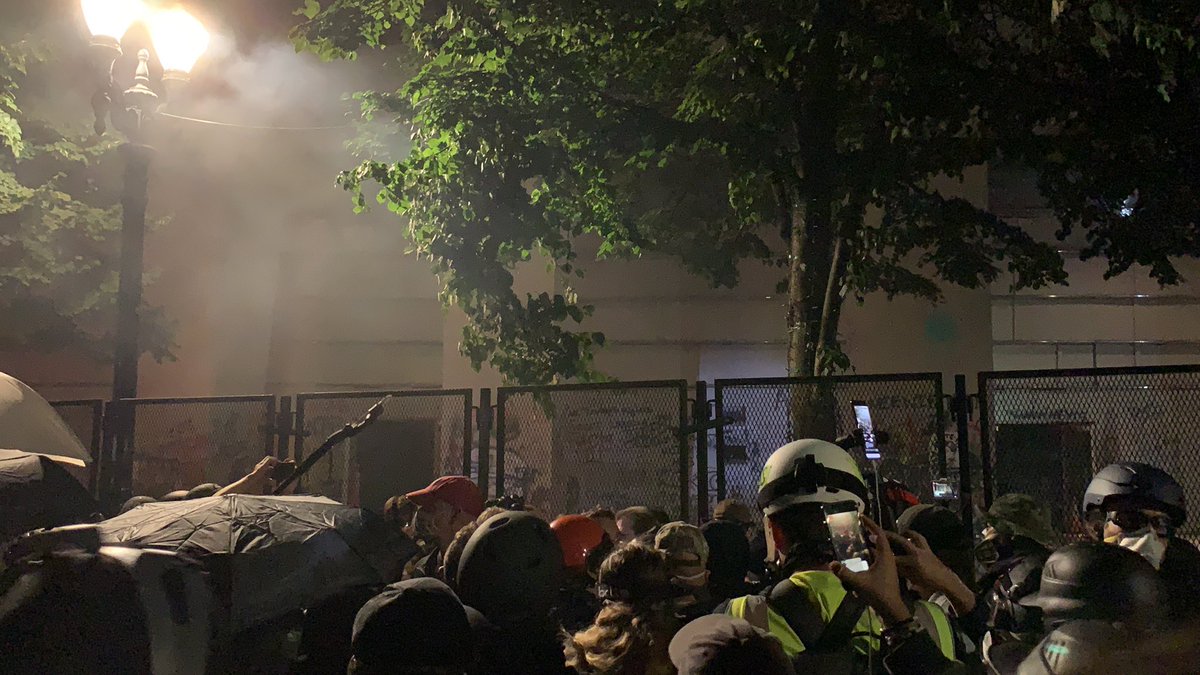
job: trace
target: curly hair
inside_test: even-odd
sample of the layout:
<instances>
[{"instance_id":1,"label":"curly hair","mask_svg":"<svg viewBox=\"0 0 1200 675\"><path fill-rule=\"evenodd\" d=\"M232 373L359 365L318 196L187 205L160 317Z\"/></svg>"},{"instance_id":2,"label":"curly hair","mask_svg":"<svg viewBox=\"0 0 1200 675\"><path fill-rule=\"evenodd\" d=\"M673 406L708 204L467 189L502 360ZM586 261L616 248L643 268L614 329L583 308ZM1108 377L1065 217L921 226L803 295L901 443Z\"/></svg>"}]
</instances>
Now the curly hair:
<instances>
[{"instance_id":1,"label":"curly hair","mask_svg":"<svg viewBox=\"0 0 1200 675\"><path fill-rule=\"evenodd\" d=\"M600 584L608 601L587 629L565 637L564 649L567 665L581 675L645 675L658 672L670 664L667 648L675 628L671 610L662 603L672 594L665 553L635 542L619 548L603 562L600 572Z\"/></svg>"}]
</instances>

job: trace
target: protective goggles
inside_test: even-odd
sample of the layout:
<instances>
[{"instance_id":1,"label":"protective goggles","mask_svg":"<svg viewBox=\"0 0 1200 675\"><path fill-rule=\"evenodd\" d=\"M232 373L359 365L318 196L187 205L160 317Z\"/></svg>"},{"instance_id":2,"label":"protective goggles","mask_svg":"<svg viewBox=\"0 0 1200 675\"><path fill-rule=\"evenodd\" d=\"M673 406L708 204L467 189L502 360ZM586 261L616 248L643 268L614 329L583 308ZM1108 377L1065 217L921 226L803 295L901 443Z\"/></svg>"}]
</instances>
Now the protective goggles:
<instances>
[{"instance_id":1,"label":"protective goggles","mask_svg":"<svg viewBox=\"0 0 1200 675\"><path fill-rule=\"evenodd\" d=\"M1170 524L1170 519L1166 514L1135 510L1109 511L1106 516L1107 522L1111 522L1126 532L1133 532L1152 527L1157 531L1166 531Z\"/></svg>"}]
</instances>

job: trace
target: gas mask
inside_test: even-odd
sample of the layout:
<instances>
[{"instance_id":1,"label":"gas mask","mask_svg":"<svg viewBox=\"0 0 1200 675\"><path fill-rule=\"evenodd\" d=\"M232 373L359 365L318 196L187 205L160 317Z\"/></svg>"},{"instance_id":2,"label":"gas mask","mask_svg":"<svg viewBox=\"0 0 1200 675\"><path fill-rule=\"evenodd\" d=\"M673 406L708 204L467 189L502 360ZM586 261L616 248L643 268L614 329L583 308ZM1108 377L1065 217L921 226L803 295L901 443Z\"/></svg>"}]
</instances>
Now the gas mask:
<instances>
[{"instance_id":1,"label":"gas mask","mask_svg":"<svg viewBox=\"0 0 1200 675\"><path fill-rule=\"evenodd\" d=\"M1144 511L1123 511L1108 512L1107 521L1120 530L1118 534L1106 537L1105 541L1136 552L1148 561L1157 570L1164 559L1168 539L1164 534L1169 532L1169 522L1165 515Z\"/></svg>"}]
</instances>

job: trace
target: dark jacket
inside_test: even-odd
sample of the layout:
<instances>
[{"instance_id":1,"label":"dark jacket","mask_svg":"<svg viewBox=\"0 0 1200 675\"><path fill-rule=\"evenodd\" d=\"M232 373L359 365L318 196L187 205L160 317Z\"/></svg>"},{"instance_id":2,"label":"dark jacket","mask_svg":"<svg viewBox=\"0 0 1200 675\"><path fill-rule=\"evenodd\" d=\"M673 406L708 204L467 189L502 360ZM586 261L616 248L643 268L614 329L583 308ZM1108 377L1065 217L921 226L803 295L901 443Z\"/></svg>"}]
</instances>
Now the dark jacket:
<instances>
[{"instance_id":1,"label":"dark jacket","mask_svg":"<svg viewBox=\"0 0 1200 675\"><path fill-rule=\"evenodd\" d=\"M1160 566L1159 573L1166 589L1169 617L1176 626L1200 619L1200 551L1188 541L1172 536L1163 560Z\"/></svg>"},{"instance_id":2,"label":"dark jacket","mask_svg":"<svg viewBox=\"0 0 1200 675\"><path fill-rule=\"evenodd\" d=\"M582 582L570 582L561 590L555 612L555 620L566 633L574 633L585 629L591 625L601 607L601 603L597 596Z\"/></svg>"},{"instance_id":3,"label":"dark jacket","mask_svg":"<svg viewBox=\"0 0 1200 675\"><path fill-rule=\"evenodd\" d=\"M543 628L524 630L516 628L502 629L491 622L474 608L465 607L478 651L477 666L471 671L471 675L573 675L574 671L566 667L561 637L551 629Z\"/></svg>"}]
</instances>

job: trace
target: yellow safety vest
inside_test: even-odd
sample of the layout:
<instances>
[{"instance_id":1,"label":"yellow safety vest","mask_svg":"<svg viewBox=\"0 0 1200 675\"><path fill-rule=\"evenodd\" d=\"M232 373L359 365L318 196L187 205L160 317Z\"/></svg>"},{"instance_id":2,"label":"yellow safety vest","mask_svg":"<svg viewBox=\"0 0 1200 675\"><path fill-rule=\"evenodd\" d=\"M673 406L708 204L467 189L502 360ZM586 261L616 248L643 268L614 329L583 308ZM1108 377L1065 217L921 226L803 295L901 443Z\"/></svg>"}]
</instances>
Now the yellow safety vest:
<instances>
[{"instance_id":1,"label":"yellow safety vest","mask_svg":"<svg viewBox=\"0 0 1200 675\"><path fill-rule=\"evenodd\" d=\"M784 618L773 610L763 595L750 595L730 600L728 614L743 619L777 637L790 659L805 651L804 644ZM846 595L845 588L833 573L825 571L802 571L794 574L788 579L803 592L808 602L819 609L822 621L828 625ZM913 616L927 631L946 658L955 659L954 633L949 619L941 608L934 603L919 601ZM851 640L856 652L866 654L868 650L880 650L879 636L883 629L882 622L869 607L859 619L853 631L856 635Z\"/></svg>"},{"instance_id":2,"label":"yellow safety vest","mask_svg":"<svg viewBox=\"0 0 1200 675\"><path fill-rule=\"evenodd\" d=\"M768 606L766 596L753 595L730 600L728 611L730 615L743 619L778 638L789 657L794 657L805 650L805 645L788 624L785 619ZM822 621L827 624L833 617L846 595L844 587L833 573L826 571L802 571L789 576L789 580L801 590L810 604L819 609ZM855 649L861 653L879 649L878 637L882 629L882 622L869 607L858 620L854 630L859 636L852 638Z\"/></svg>"},{"instance_id":3,"label":"yellow safety vest","mask_svg":"<svg viewBox=\"0 0 1200 675\"><path fill-rule=\"evenodd\" d=\"M916 602L913 614L914 618L930 636L946 658L956 660L955 635L954 628L942 607L932 602L922 600Z\"/></svg>"}]
</instances>

